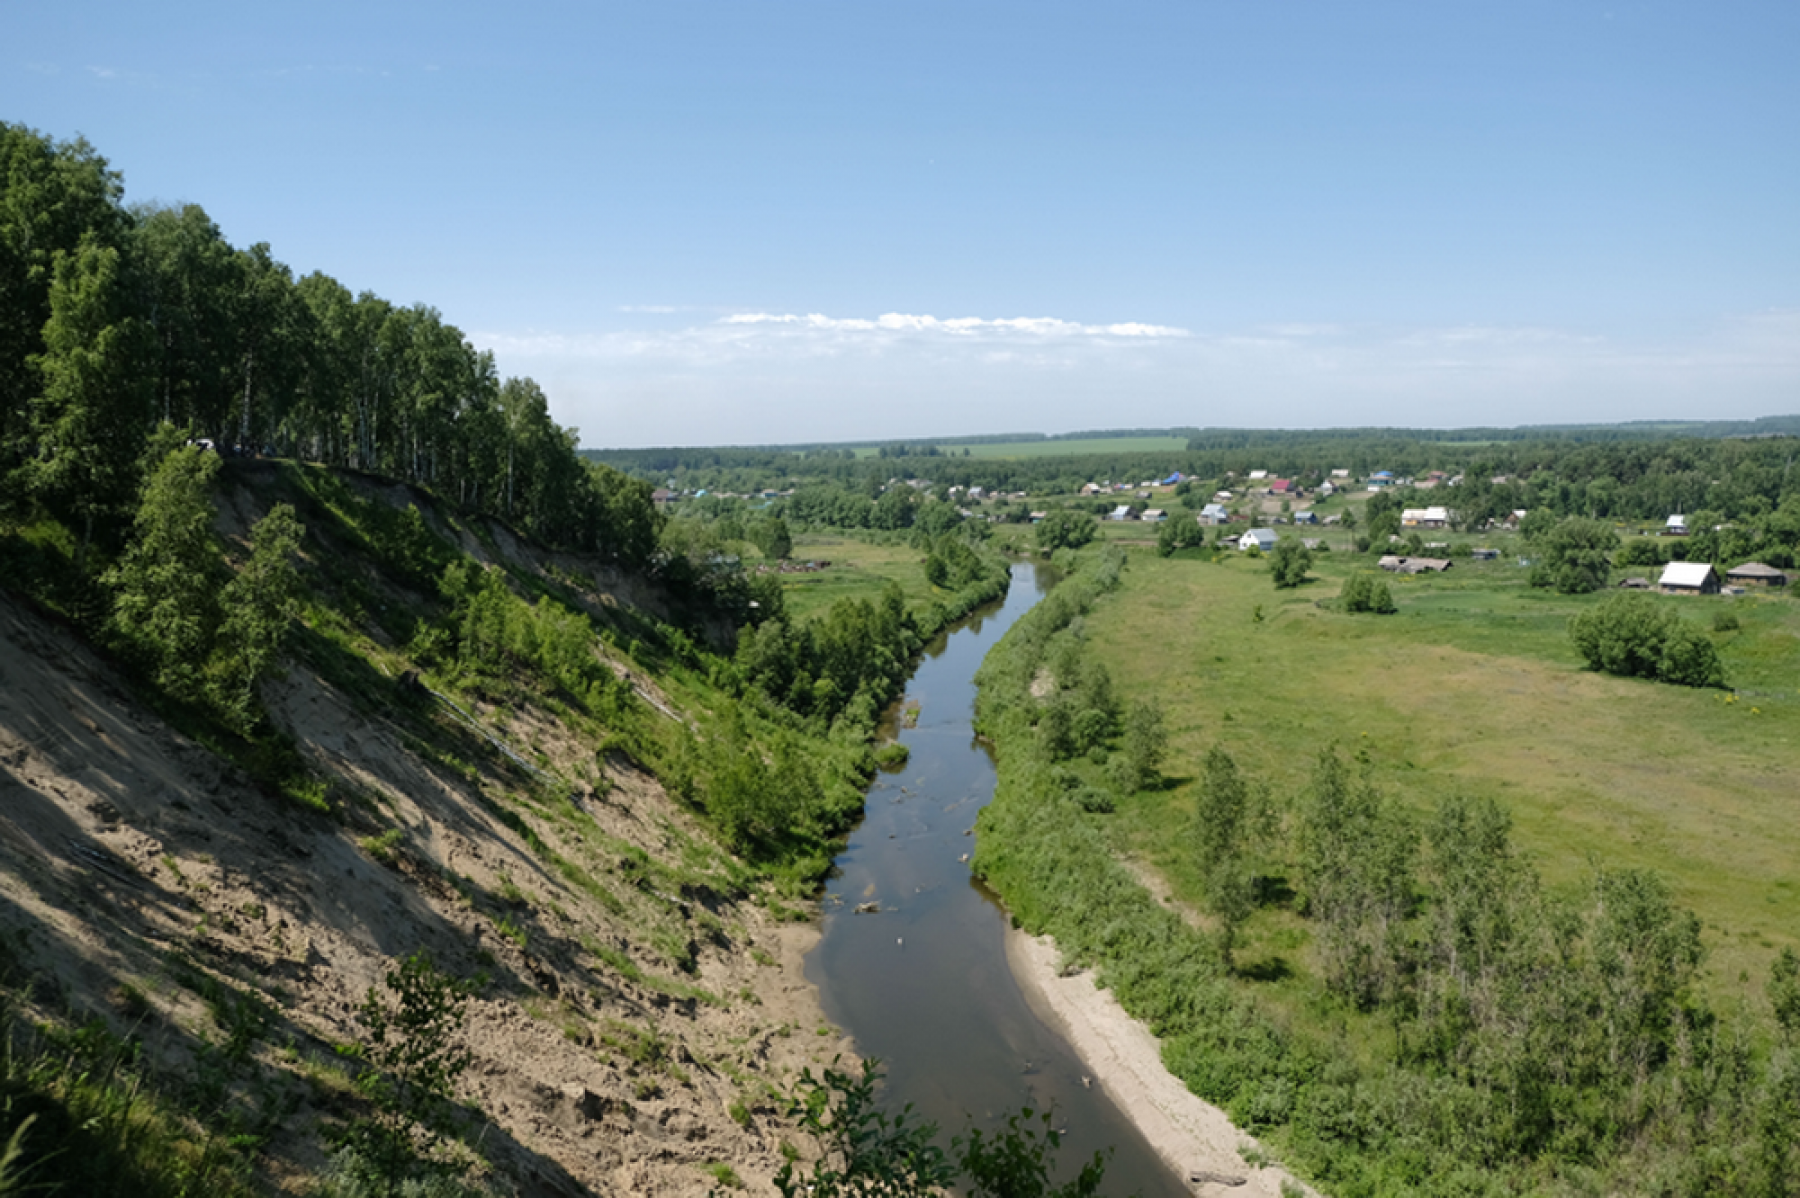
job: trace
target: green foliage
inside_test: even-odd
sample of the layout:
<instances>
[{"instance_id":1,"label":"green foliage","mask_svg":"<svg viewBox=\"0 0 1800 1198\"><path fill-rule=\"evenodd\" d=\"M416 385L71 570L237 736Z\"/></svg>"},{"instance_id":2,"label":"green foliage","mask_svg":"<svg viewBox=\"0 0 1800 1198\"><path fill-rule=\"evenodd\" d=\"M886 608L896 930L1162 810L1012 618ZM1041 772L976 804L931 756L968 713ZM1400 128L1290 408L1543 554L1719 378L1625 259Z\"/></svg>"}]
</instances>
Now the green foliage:
<instances>
[{"instance_id":1,"label":"green foliage","mask_svg":"<svg viewBox=\"0 0 1800 1198\"><path fill-rule=\"evenodd\" d=\"M1393 614L1398 610L1387 582L1380 578L1366 574L1355 574L1345 581L1340 591L1338 599L1339 609L1347 613Z\"/></svg>"},{"instance_id":2,"label":"green foliage","mask_svg":"<svg viewBox=\"0 0 1800 1198\"><path fill-rule=\"evenodd\" d=\"M354 1121L344 1133L344 1141L390 1195L400 1193L403 1182L419 1177L454 1176L466 1169L466 1159L444 1148L456 1133L455 1082L475 1059L470 1051L459 1043L467 1000L481 983L453 978L436 969L428 952L421 949L405 958L383 978L389 998L371 986L357 1012L366 1032L363 1043L348 1051L367 1065L356 1085L372 1104L374 1115Z\"/></svg>"},{"instance_id":3,"label":"green foliage","mask_svg":"<svg viewBox=\"0 0 1800 1198\"><path fill-rule=\"evenodd\" d=\"M1048 512L1035 528L1035 541L1040 553L1052 553L1057 550L1078 548L1091 542L1098 533L1097 524L1091 517L1070 509L1059 509Z\"/></svg>"},{"instance_id":4,"label":"green foliage","mask_svg":"<svg viewBox=\"0 0 1800 1198\"><path fill-rule=\"evenodd\" d=\"M1276 589L1289 589L1298 587L1305 582L1307 573L1312 565L1312 554L1297 537L1281 537L1270 555L1270 574Z\"/></svg>"},{"instance_id":5,"label":"green foliage","mask_svg":"<svg viewBox=\"0 0 1800 1198\"><path fill-rule=\"evenodd\" d=\"M1800 958L1792 948L1784 948L1771 967L1767 991L1777 1025L1785 1038L1791 1042L1800 1036Z\"/></svg>"},{"instance_id":6,"label":"green foliage","mask_svg":"<svg viewBox=\"0 0 1800 1198\"><path fill-rule=\"evenodd\" d=\"M1157 550L1159 556L1168 557L1180 549L1198 548L1204 544L1206 533L1205 527L1192 518L1184 515L1177 515L1164 521L1158 531Z\"/></svg>"},{"instance_id":7,"label":"green foliage","mask_svg":"<svg viewBox=\"0 0 1800 1198\"><path fill-rule=\"evenodd\" d=\"M1611 554L1619 545L1619 538L1609 525L1590 519L1572 517L1562 521L1538 538L1536 543L1540 558L1529 577L1533 586L1552 588L1563 594L1591 593L1605 586L1611 566Z\"/></svg>"},{"instance_id":8,"label":"green foliage","mask_svg":"<svg viewBox=\"0 0 1800 1198\"><path fill-rule=\"evenodd\" d=\"M305 533L290 505L276 504L251 528L251 556L226 584L219 597L223 617L208 666L208 689L217 707L234 726L247 730L261 714L255 685L274 670L298 611L299 575L292 561Z\"/></svg>"},{"instance_id":9,"label":"green foliage","mask_svg":"<svg viewBox=\"0 0 1800 1198\"><path fill-rule=\"evenodd\" d=\"M1151 699L1133 701L1124 718L1122 754L1116 759L1117 779L1120 789L1129 792L1148 788L1160 781L1160 767L1168 749L1168 735L1162 708Z\"/></svg>"},{"instance_id":10,"label":"green foliage","mask_svg":"<svg viewBox=\"0 0 1800 1198\"><path fill-rule=\"evenodd\" d=\"M180 1082L150 1070L137 1040L119 1037L98 1016L79 1023L29 1020L18 1006L26 992L12 958L13 943L0 933L0 1195L40 1198L86 1198L90 1195L125 1194L147 1198L185 1198L190 1195L248 1196L259 1192L254 1174L256 1148L274 1116L229 1101L223 1090L230 1070L243 1062L202 1043L193 1080Z\"/></svg>"},{"instance_id":11,"label":"green foliage","mask_svg":"<svg viewBox=\"0 0 1800 1198\"><path fill-rule=\"evenodd\" d=\"M97 519L125 510L136 482L133 467L140 449L150 403L148 360L151 334L147 323L130 313L130 288L118 249L104 246L89 234L73 253L56 252L49 295L50 317L43 327L44 352L31 360L43 376L43 386L32 410L32 430L37 452L26 464L28 487L55 510L71 514L83 532L76 565L80 568Z\"/></svg>"},{"instance_id":12,"label":"green foliage","mask_svg":"<svg viewBox=\"0 0 1800 1198\"><path fill-rule=\"evenodd\" d=\"M1622 593L1609 596L1596 606L1569 618L1569 636L1591 669L1628 677L1643 677L1687 686L1724 687L1723 668L1714 645L1701 631L1647 594Z\"/></svg>"},{"instance_id":13,"label":"green foliage","mask_svg":"<svg viewBox=\"0 0 1800 1198\"><path fill-rule=\"evenodd\" d=\"M1668 559L1663 542L1653 537L1633 537L1625 539L1613 559L1613 564L1618 567L1657 567L1663 565Z\"/></svg>"},{"instance_id":14,"label":"green foliage","mask_svg":"<svg viewBox=\"0 0 1800 1198\"><path fill-rule=\"evenodd\" d=\"M1238 931L1254 907L1253 875L1250 865L1257 822L1250 791L1231 757L1217 744L1204 755L1194 813L1193 830L1194 858L1207 908L1220 925L1220 957L1229 969Z\"/></svg>"},{"instance_id":15,"label":"green foliage","mask_svg":"<svg viewBox=\"0 0 1800 1198\"><path fill-rule=\"evenodd\" d=\"M134 542L104 580L115 595L109 630L129 655L142 664L157 684L176 697L193 703L202 697L206 665L221 618L219 603L224 571L212 524L211 485L220 465L218 456L191 446L169 453L150 474L134 521Z\"/></svg>"},{"instance_id":16,"label":"green foliage","mask_svg":"<svg viewBox=\"0 0 1800 1198\"><path fill-rule=\"evenodd\" d=\"M880 1074L878 1062L867 1061L860 1077L829 1068L818 1077L804 1069L788 1101L788 1113L820 1146L820 1159L807 1167L790 1158L776 1174L776 1187L783 1198L930 1198L959 1192L973 1198L1091 1198L1101 1193L1106 1158L1100 1153L1082 1166L1076 1177L1059 1186L1052 1182L1051 1169L1060 1140L1048 1114L1025 1109L1010 1115L1003 1130L986 1132L972 1127L953 1139L949 1154L936 1144L937 1126L915 1120L910 1105L890 1117L878 1104L874 1093Z\"/></svg>"},{"instance_id":17,"label":"green foliage","mask_svg":"<svg viewBox=\"0 0 1800 1198\"><path fill-rule=\"evenodd\" d=\"M1416 837L1402 815L1376 789L1366 773L1357 778L1333 748L1320 753L1311 789L1300 811L1299 850L1307 911L1319 923L1319 942L1326 985L1359 1005L1369 1007L1394 994L1404 968L1403 925L1413 906L1415 883L1412 871Z\"/></svg>"}]
</instances>

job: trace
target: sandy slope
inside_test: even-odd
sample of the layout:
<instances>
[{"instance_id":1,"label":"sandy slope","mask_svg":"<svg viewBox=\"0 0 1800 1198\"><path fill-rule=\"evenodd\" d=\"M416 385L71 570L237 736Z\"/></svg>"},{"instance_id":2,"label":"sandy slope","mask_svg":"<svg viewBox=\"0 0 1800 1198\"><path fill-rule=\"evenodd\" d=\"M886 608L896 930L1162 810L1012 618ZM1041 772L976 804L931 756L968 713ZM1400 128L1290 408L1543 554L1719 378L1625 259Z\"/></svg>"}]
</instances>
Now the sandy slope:
<instances>
[{"instance_id":1,"label":"sandy slope","mask_svg":"<svg viewBox=\"0 0 1800 1198\"><path fill-rule=\"evenodd\" d=\"M445 969L492 979L469 1013L464 1041L477 1057L460 1094L483 1111L482 1152L505 1167L522 1195L703 1195L716 1185L707 1163L729 1161L754 1192L767 1192L782 1138L796 1138L772 1099L798 1070L848 1046L813 1032L825 1022L800 964L814 929L775 922L756 904L701 884L670 895L620 872L621 844L670 855L698 831L648 776L611 766L603 788L575 796L592 821L538 822L504 763L487 758L470 774L421 758L400 726L301 667L270 689L271 709L321 773L362 796L347 827L273 797L139 706L114 670L70 633L0 593L0 933L42 1013L106 1018L120 1034L135 1035L170 1077L186 1074L223 1033L199 995L208 984L262 999L270 1015L255 1048L258 1084L297 1103L258 1165L276 1185L297 1193L321 1162L320 1126L354 1111L334 1046L359 1039L356 1006L397 957L426 946ZM495 814L504 808L537 824L541 838L616 895L610 911L551 869ZM398 861L384 866L357 843L385 826L405 832ZM693 1001L620 972L614 962L703 989L720 1001ZM626 1032L660 1037L660 1062L647 1067L618 1046ZM670 965L663 946L687 942L695 964L690 975Z\"/></svg>"},{"instance_id":2,"label":"sandy slope","mask_svg":"<svg viewBox=\"0 0 1800 1198\"><path fill-rule=\"evenodd\" d=\"M1089 971L1063 974L1055 941L1014 929L1008 933L1007 948L1011 968L1035 1011L1066 1037L1092 1072L1092 1077L1136 1124L1170 1167L1185 1178L1201 1172L1242 1180L1241 1186L1207 1181L1196 1185L1197 1192L1279 1198L1284 1180L1299 1185L1279 1167L1252 1168L1244 1162L1239 1149L1253 1147L1256 1141L1233 1126L1223 1111L1199 1099L1163 1067L1158 1040L1124 1011L1110 991L1099 988Z\"/></svg>"}]
</instances>

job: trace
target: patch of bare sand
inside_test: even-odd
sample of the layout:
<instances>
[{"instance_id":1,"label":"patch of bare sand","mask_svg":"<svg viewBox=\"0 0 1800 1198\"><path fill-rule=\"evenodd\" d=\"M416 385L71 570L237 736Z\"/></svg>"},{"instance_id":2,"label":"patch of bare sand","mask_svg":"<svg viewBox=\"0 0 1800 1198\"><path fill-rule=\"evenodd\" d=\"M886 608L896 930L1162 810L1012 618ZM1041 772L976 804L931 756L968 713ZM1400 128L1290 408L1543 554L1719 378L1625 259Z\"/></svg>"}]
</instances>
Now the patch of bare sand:
<instances>
[{"instance_id":1,"label":"patch of bare sand","mask_svg":"<svg viewBox=\"0 0 1800 1198\"><path fill-rule=\"evenodd\" d=\"M1062 1034L1088 1067L1094 1079L1144 1135L1169 1167L1184 1179L1204 1174L1216 1179L1196 1183L1197 1192L1280 1198L1284 1181L1317 1198L1317 1193L1277 1166L1252 1168L1239 1151L1256 1147L1254 1139L1233 1126L1224 1112L1194 1095L1163 1067L1158 1039L1124 1011L1112 993L1099 987L1089 971L1064 974L1055 941L1013 929L1007 936L1008 962L1029 1003L1043 1020ZM1224 1179L1242 1179L1241 1186Z\"/></svg>"},{"instance_id":2,"label":"patch of bare sand","mask_svg":"<svg viewBox=\"0 0 1800 1198\"><path fill-rule=\"evenodd\" d=\"M271 711L323 779L363 800L345 804L342 824L277 799L136 704L123 680L72 633L0 594L0 948L26 976L16 999L31 1017L100 1017L143 1042L146 1065L179 1079L224 1032L202 998L210 989L259 997L268 1022L253 1050L257 1088L299 1099L255 1164L278 1192L307 1192L323 1162L327 1127L356 1113L336 1046L362 1037L356 1008L400 956L423 947L450 973L490 977L459 1035L475 1060L457 1094L481 1111L480 1150L520 1198L560 1198L581 1193L698 1198L719 1188L711 1163L729 1162L751 1193L769 1193L784 1139L799 1139L777 1100L801 1068L818 1068L850 1043L812 1033L826 1021L802 965L817 925L782 922L712 867L683 861L683 846L704 844L701 831L650 777L619 763L571 799L589 818L536 802L513 767L451 719L435 729L476 771L470 775L414 752L404 724L301 667L268 689ZM538 734L553 767L573 777L596 749L551 735L539 712L524 711L488 732ZM388 828L402 833L387 864L359 842ZM534 849L502 814L528 823L546 848ZM580 887L550 864L550 854L589 881Z\"/></svg>"}]
</instances>

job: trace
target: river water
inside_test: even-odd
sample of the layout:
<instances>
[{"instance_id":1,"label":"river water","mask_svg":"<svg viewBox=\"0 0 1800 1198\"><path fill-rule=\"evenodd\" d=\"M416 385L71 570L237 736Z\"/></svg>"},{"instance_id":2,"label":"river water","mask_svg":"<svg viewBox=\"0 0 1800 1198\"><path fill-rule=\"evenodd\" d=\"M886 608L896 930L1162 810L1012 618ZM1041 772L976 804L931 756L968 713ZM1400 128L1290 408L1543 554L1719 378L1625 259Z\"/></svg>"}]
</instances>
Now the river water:
<instances>
[{"instance_id":1,"label":"river water","mask_svg":"<svg viewBox=\"0 0 1800 1198\"><path fill-rule=\"evenodd\" d=\"M1007 918L994 896L972 878L964 856L974 851L974 818L994 794L994 760L971 732L975 669L999 638L1052 584L1052 571L1019 563L1006 601L956 625L927 649L902 702L919 705L917 724L898 733L911 754L903 771L881 774L868 791L865 818L838 859L824 906L823 937L807 959L807 975L819 988L827 1016L851 1034L862 1056L881 1060L887 1079L884 1101L894 1109L906 1103L949 1134L972 1124L991 1129L1022 1107L1055 1110L1055 1126L1066 1130L1058 1156L1066 1175L1100 1148L1114 1148L1104 1191L1158 1198L1189 1193L1100 1088L1083 1086L1083 1065L1070 1047L1032 1011L1008 968L1004 944ZM879 902L879 914L854 914L857 904Z\"/></svg>"}]
</instances>

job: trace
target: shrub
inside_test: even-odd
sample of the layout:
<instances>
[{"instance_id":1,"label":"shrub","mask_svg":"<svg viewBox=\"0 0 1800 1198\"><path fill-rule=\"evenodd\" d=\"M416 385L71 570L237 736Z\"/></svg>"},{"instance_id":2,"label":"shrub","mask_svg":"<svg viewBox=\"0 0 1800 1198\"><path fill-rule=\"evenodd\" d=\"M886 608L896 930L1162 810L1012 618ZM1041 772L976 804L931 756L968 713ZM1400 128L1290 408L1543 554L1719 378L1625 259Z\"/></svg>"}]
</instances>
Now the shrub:
<instances>
[{"instance_id":1,"label":"shrub","mask_svg":"<svg viewBox=\"0 0 1800 1198\"><path fill-rule=\"evenodd\" d=\"M1287 589L1299 587L1305 580L1312 563L1312 554L1300 540L1290 537L1283 537L1277 543L1270 557L1270 571L1276 589Z\"/></svg>"},{"instance_id":2,"label":"shrub","mask_svg":"<svg viewBox=\"0 0 1800 1198\"><path fill-rule=\"evenodd\" d=\"M1619 546L1619 539L1610 526L1598 521L1571 517L1550 529L1539 543L1541 559L1531 572L1529 581L1533 587L1548 587L1565 594L1591 593L1604 586L1611 567L1610 553Z\"/></svg>"},{"instance_id":3,"label":"shrub","mask_svg":"<svg viewBox=\"0 0 1800 1198\"><path fill-rule=\"evenodd\" d=\"M1617 593L1593 608L1570 618L1569 635L1591 669L1622 676L1642 677L1689 686L1715 687L1724 685L1723 671L1714 646L1699 630L1656 602L1650 595Z\"/></svg>"},{"instance_id":4,"label":"shrub","mask_svg":"<svg viewBox=\"0 0 1800 1198\"><path fill-rule=\"evenodd\" d=\"M1339 608L1346 613L1393 614L1397 609L1386 581L1367 575L1358 574L1351 577L1344 585L1339 596Z\"/></svg>"}]
</instances>

